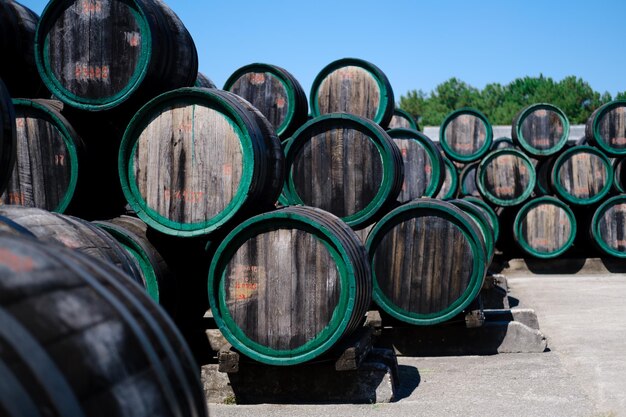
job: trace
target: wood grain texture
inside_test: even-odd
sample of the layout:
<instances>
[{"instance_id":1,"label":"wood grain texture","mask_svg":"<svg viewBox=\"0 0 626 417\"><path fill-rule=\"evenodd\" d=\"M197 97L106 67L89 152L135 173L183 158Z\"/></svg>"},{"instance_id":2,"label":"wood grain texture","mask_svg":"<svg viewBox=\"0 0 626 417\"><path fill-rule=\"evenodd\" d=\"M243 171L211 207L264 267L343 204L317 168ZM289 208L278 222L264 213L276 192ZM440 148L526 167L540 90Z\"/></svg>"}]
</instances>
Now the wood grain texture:
<instances>
[{"instance_id":1,"label":"wood grain texture","mask_svg":"<svg viewBox=\"0 0 626 417\"><path fill-rule=\"evenodd\" d=\"M444 127L443 138L450 149L457 155L468 156L474 155L483 148L487 139L487 129L483 121L477 116L470 114L458 114ZM450 154L448 156L454 156Z\"/></svg>"},{"instance_id":2,"label":"wood grain texture","mask_svg":"<svg viewBox=\"0 0 626 417\"><path fill-rule=\"evenodd\" d=\"M392 138L400 150L404 164L405 176L401 191L398 197L398 201L403 202L407 202L425 195L426 190L433 180L433 161L424 146L417 141L409 138L405 139L397 138Z\"/></svg>"},{"instance_id":3,"label":"wood grain texture","mask_svg":"<svg viewBox=\"0 0 626 417\"><path fill-rule=\"evenodd\" d=\"M387 129L402 128L406 128L410 129L419 130L419 127L416 120L412 116L411 114L404 110L396 108L394 110L392 118L387 127Z\"/></svg>"},{"instance_id":4,"label":"wood grain texture","mask_svg":"<svg viewBox=\"0 0 626 417\"><path fill-rule=\"evenodd\" d=\"M563 249L569 241L574 230L572 220L564 209L553 203L545 202L534 206L519 220L522 240L521 244L523 249L528 245L533 251L545 254L551 254Z\"/></svg>"},{"instance_id":5,"label":"wood grain texture","mask_svg":"<svg viewBox=\"0 0 626 417\"><path fill-rule=\"evenodd\" d=\"M477 184L477 175L478 163L473 163L467 165L461 169L458 173L460 184L460 196L472 196L481 197Z\"/></svg>"},{"instance_id":6,"label":"wood grain texture","mask_svg":"<svg viewBox=\"0 0 626 417\"><path fill-rule=\"evenodd\" d=\"M381 104L381 91L378 82L372 73L363 68L356 66L346 66L335 70L325 77L316 93L320 114L324 114L340 112L344 112L357 115L372 120L378 112Z\"/></svg>"},{"instance_id":7,"label":"wood grain texture","mask_svg":"<svg viewBox=\"0 0 626 417\"><path fill-rule=\"evenodd\" d=\"M133 162L134 173L139 193L145 200L148 207L167 219L183 223L199 223L214 217L228 206L238 189L242 175L242 165L243 155L240 139L241 132L236 129L228 118L220 112L205 106L180 104L168 106L154 116L139 136Z\"/></svg>"},{"instance_id":8,"label":"wood grain texture","mask_svg":"<svg viewBox=\"0 0 626 417\"><path fill-rule=\"evenodd\" d=\"M626 257L626 202L621 201L611 205L597 220L597 228L601 241L612 250L616 252L623 253Z\"/></svg>"},{"instance_id":9,"label":"wood grain texture","mask_svg":"<svg viewBox=\"0 0 626 417\"><path fill-rule=\"evenodd\" d=\"M64 199L72 198L76 184L71 185L72 170L78 170L78 163L76 151L82 148L82 142L78 136L72 137L63 133L63 121L67 127L69 124L61 115L43 101L38 104L44 107L35 108L26 102L16 105L17 147L17 154L15 166L5 193L0 198L2 204L12 204L49 210L65 210L60 206ZM72 155L66 142L71 143L75 150Z\"/></svg>"},{"instance_id":10,"label":"wood grain texture","mask_svg":"<svg viewBox=\"0 0 626 417\"><path fill-rule=\"evenodd\" d=\"M584 200L592 199L604 191L608 182L613 182L610 176L609 167L604 159L597 155L583 150L577 152L568 154L561 164L554 166L554 170L557 170L558 178L553 175L553 184L557 190L565 193L574 198ZM556 178L556 185L554 182Z\"/></svg>"},{"instance_id":11,"label":"wood grain texture","mask_svg":"<svg viewBox=\"0 0 626 417\"><path fill-rule=\"evenodd\" d=\"M345 127L321 128L312 135L293 160L293 168L291 172L295 190L305 205L320 208L341 217L347 217L363 210L373 201L382 184L383 175L383 163L379 152L369 136L353 128Z\"/></svg>"},{"instance_id":12,"label":"wood grain texture","mask_svg":"<svg viewBox=\"0 0 626 417\"><path fill-rule=\"evenodd\" d=\"M523 138L519 139L525 141L528 145L536 149L543 150L551 149L556 147L564 134L564 125L558 113L547 109L538 109L528 114L523 120L520 127Z\"/></svg>"},{"instance_id":13,"label":"wood grain texture","mask_svg":"<svg viewBox=\"0 0 626 417\"><path fill-rule=\"evenodd\" d=\"M593 143L599 143L604 144L606 148L622 153L626 150L626 102L620 101L615 101L601 107L590 116L586 126L586 138Z\"/></svg>"},{"instance_id":14,"label":"wood grain texture","mask_svg":"<svg viewBox=\"0 0 626 417\"><path fill-rule=\"evenodd\" d=\"M458 174L456 168L453 163L449 161L445 156L444 159L444 169L445 177L440 190L436 197L436 198L440 199L449 198L455 198L458 190Z\"/></svg>"},{"instance_id":15,"label":"wood grain texture","mask_svg":"<svg viewBox=\"0 0 626 417\"><path fill-rule=\"evenodd\" d=\"M395 226L383 237L374 254L374 270L378 284L384 295L400 308L409 312L423 314L436 313L448 307L457 300L468 287L472 269L472 253L467 239L455 225L440 216L422 216L404 221Z\"/></svg>"},{"instance_id":16,"label":"wood grain texture","mask_svg":"<svg viewBox=\"0 0 626 417\"><path fill-rule=\"evenodd\" d=\"M340 292L337 267L329 251L315 236L300 230L279 229L275 231L268 232L246 241L238 250L228 265L225 275L226 303L230 314L235 322L250 339L264 346L280 350L296 349L315 337L327 326L337 305Z\"/></svg>"},{"instance_id":17,"label":"wood grain texture","mask_svg":"<svg viewBox=\"0 0 626 417\"><path fill-rule=\"evenodd\" d=\"M119 271L100 261L64 248L31 240L2 236L0 242L0 313L3 325L0 331L0 365L25 392L31 406L42 415L96 416L131 415L140 417L192 415L202 417L207 415L196 365L179 333L162 311ZM0 388L0 395L6 397L6 388Z\"/></svg>"},{"instance_id":18,"label":"wood grain texture","mask_svg":"<svg viewBox=\"0 0 626 417\"><path fill-rule=\"evenodd\" d=\"M626 158L617 158L613 161L614 175L614 187L618 192L622 193L626 192Z\"/></svg>"},{"instance_id":19,"label":"wood grain texture","mask_svg":"<svg viewBox=\"0 0 626 417\"><path fill-rule=\"evenodd\" d=\"M514 200L520 198L531 186L534 173L522 158L517 155L509 154L501 154L492 159L482 167L482 173L480 179L484 188L484 192L498 199L505 200Z\"/></svg>"}]
</instances>

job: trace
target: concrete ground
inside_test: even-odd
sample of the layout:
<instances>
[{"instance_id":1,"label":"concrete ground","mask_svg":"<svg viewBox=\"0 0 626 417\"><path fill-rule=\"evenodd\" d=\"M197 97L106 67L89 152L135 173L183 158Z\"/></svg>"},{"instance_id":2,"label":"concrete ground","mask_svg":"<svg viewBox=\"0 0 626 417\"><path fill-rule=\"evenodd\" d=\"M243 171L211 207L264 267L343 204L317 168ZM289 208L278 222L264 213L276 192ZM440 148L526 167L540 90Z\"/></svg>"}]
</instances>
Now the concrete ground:
<instances>
[{"instance_id":1,"label":"concrete ground","mask_svg":"<svg viewBox=\"0 0 626 417\"><path fill-rule=\"evenodd\" d=\"M401 385L397 401L390 404L352 405L274 405L268 404L247 406L210 404L210 416L257 416L261 417L286 416L306 417L311 416L403 416L526 417L626 417L626 274L548 276L534 276L530 274L509 278L510 296L519 301L519 307L535 308L541 329L548 338L550 351L539 354L504 354L489 356L438 357L430 358L399 358Z\"/></svg>"}]
</instances>

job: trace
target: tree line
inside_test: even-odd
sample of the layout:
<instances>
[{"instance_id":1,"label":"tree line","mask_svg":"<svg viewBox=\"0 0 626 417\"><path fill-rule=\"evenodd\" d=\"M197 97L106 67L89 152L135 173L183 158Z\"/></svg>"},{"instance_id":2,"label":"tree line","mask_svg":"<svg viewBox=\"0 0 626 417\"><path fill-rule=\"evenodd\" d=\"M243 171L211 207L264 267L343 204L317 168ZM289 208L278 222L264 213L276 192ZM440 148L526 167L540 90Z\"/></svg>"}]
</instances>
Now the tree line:
<instances>
[{"instance_id":1,"label":"tree line","mask_svg":"<svg viewBox=\"0 0 626 417\"><path fill-rule=\"evenodd\" d=\"M614 98L608 92L600 93L596 91L585 81L574 76L569 76L557 82L551 78L541 75L537 77L518 78L508 84L492 83L485 86L482 90L474 87L454 77L440 84L428 94L422 90L412 90L400 97L399 107L408 112L417 120L420 126L439 126L450 112L463 107L472 107L484 113L493 125L509 125L517 113L527 106L538 103L550 103L560 108L567 116L571 124L584 124L593 111L603 104L614 99L626 99L626 92L620 92Z\"/></svg>"}]
</instances>

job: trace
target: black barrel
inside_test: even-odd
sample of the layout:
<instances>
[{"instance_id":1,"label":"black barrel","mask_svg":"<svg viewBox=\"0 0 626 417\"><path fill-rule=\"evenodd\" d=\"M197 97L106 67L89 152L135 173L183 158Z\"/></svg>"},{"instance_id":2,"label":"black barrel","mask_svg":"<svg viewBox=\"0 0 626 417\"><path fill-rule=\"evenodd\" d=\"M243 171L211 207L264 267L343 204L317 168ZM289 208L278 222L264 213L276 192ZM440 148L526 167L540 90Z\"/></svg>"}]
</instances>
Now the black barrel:
<instances>
[{"instance_id":1,"label":"black barrel","mask_svg":"<svg viewBox=\"0 0 626 417\"><path fill-rule=\"evenodd\" d=\"M16 152L16 141L17 135L16 124L16 120L14 108L12 101L1 79L0 80L0 194L4 192L14 167Z\"/></svg>"},{"instance_id":2,"label":"black barrel","mask_svg":"<svg viewBox=\"0 0 626 417\"><path fill-rule=\"evenodd\" d=\"M532 104L518 113L514 119L512 126L512 138L515 143L527 153L536 157L543 157L553 155L561 150L567 143L569 136L569 122L564 112L555 106L546 103Z\"/></svg>"},{"instance_id":3,"label":"black barrel","mask_svg":"<svg viewBox=\"0 0 626 417\"><path fill-rule=\"evenodd\" d=\"M467 163L479 160L483 156L490 150L493 138L493 131L492 126L485 115L476 109L470 108L462 108L452 112L446 116L440 128L440 134L439 141L443 150L448 157L456 162Z\"/></svg>"},{"instance_id":4,"label":"black barrel","mask_svg":"<svg viewBox=\"0 0 626 417\"><path fill-rule=\"evenodd\" d=\"M0 352L0 415L13 417L22 416L104 417L129 416L139 417L172 416L207 417L206 404L197 366L179 332L164 312L136 285L127 279L123 273L99 260L63 247L26 238L0 234Z\"/></svg>"},{"instance_id":5,"label":"black barrel","mask_svg":"<svg viewBox=\"0 0 626 417\"><path fill-rule=\"evenodd\" d=\"M197 76L196 80L194 84L195 87L210 88L217 88L216 86L210 78L204 74L200 72L199 72Z\"/></svg>"},{"instance_id":6,"label":"black barrel","mask_svg":"<svg viewBox=\"0 0 626 417\"><path fill-rule=\"evenodd\" d=\"M585 137L589 144L595 145L608 155L617 157L626 155L626 100L616 100L605 104L596 110L589 118L586 124L586 131Z\"/></svg>"},{"instance_id":7,"label":"black barrel","mask_svg":"<svg viewBox=\"0 0 626 417\"><path fill-rule=\"evenodd\" d=\"M593 216L590 227L589 233L594 244L605 254L617 258L626 259L626 194L621 194L608 199L597 208Z\"/></svg>"}]
</instances>

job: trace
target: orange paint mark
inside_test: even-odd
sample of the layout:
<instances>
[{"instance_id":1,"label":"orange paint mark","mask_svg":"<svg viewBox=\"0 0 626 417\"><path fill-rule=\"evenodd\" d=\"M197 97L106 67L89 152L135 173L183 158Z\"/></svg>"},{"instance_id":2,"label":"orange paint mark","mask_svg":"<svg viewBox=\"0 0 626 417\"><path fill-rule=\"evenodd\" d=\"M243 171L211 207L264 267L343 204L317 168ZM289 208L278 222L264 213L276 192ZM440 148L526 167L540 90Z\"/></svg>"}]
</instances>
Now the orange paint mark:
<instances>
[{"instance_id":1,"label":"orange paint mark","mask_svg":"<svg viewBox=\"0 0 626 417\"><path fill-rule=\"evenodd\" d=\"M65 164L65 155L61 154L56 154L58 155L54 155L55 165L60 166L64 166Z\"/></svg>"},{"instance_id":2,"label":"orange paint mark","mask_svg":"<svg viewBox=\"0 0 626 417\"><path fill-rule=\"evenodd\" d=\"M431 174L432 172L432 167L429 165L425 165L424 168L424 172L427 174Z\"/></svg>"},{"instance_id":3,"label":"orange paint mark","mask_svg":"<svg viewBox=\"0 0 626 417\"><path fill-rule=\"evenodd\" d=\"M19 128L24 128L26 124L26 122L24 118L17 118L16 121L16 127Z\"/></svg>"},{"instance_id":4,"label":"orange paint mark","mask_svg":"<svg viewBox=\"0 0 626 417\"><path fill-rule=\"evenodd\" d=\"M25 205L25 197L24 192L8 192L7 194L8 200L8 204L13 205Z\"/></svg>"},{"instance_id":5,"label":"orange paint mark","mask_svg":"<svg viewBox=\"0 0 626 417\"><path fill-rule=\"evenodd\" d=\"M611 141L613 145L626 145L626 137L616 137Z\"/></svg>"},{"instance_id":6,"label":"orange paint mark","mask_svg":"<svg viewBox=\"0 0 626 417\"><path fill-rule=\"evenodd\" d=\"M226 176L232 176L232 164L224 164L223 167L223 175Z\"/></svg>"},{"instance_id":7,"label":"orange paint mark","mask_svg":"<svg viewBox=\"0 0 626 417\"><path fill-rule=\"evenodd\" d=\"M283 97L279 96L276 100L276 104L277 108L281 109L285 107L286 101Z\"/></svg>"},{"instance_id":8,"label":"orange paint mark","mask_svg":"<svg viewBox=\"0 0 626 417\"><path fill-rule=\"evenodd\" d=\"M166 201L171 201L171 200L188 203L199 203L204 202L204 192L200 191L184 190L172 190L166 189L163 194Z\"/></svg>"},{"instance_id":9,"label":"orange paint mark","mask_svg":"<svg viewBox=\"0 0 626 417\"><path fill-rule=\"evenodd\" d=\"M82 0L80 5L81 9L83 15L93 14L102 12L102 4L100 0Z\"/></svg>"},{"instance_id":10,"label":"orange paint mark","mask_svg":"<svg viewBox=\"0 0 626 417\"><path fill-rule=\"evenodd\" d=\"M77 62L75 65L75 78L79 81L98 81L107 80L109 76L109 66L106 65L102 66L96 66L90 65L86 63Z\"/></svg>"},{"instance_id":11,"label":"orange paint mark","mask_svg":"<svg viewBox=\"0 0 626 417\"><path fill-rule=\"evenodd\" d=\"M131 47L135 47L139 46L141 42L141 38L140 33L136 32L125 32L124 36L126 41Z\"/></svg>"},{"instance_id":12,"label":"orange paint mark","mask_svg":"<svg viewBox=\"0 0 626 417\"><path fill-rule=\"evenodd\" d=\"M15 273L19 273L32 271L35 266L33 259L29 257L16 254L9 249L2 248L0 251L0 265L5 267L11 270Z\"/></svg>"},{"instance_id":13,"label":"orange paint mark","mask_svg":"<svg viewBox=\"0 0 626 417\"><path fill-rule=\"evenodd\" d=\"M263 73L252 73L250 76L250 83L253 85L259 85L265 83L265 74Z\"/></svg>"}]
</instances>

